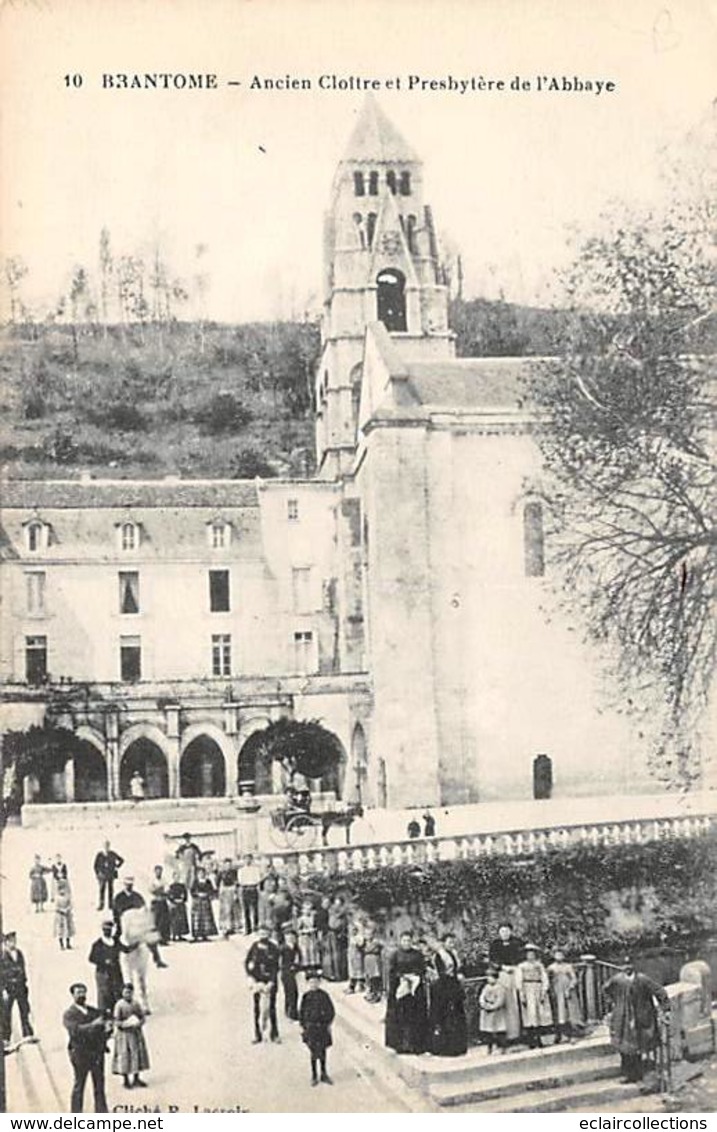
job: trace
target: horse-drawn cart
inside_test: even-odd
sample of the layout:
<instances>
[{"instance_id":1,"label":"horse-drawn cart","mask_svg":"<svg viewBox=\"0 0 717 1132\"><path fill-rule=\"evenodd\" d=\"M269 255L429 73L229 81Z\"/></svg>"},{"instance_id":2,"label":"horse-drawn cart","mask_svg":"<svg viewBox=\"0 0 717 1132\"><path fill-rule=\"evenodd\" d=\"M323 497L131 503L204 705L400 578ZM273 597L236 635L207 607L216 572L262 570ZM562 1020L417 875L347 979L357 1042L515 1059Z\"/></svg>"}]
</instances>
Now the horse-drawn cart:
<instances>
[{"instance_id":1,"label":"horse-drawn cart","mask_svg":"<svg viewBox=\"0 0 717 1132\"><path fill-rule=\"evenodd\" d=\"M329 830L335 826L343 827L345 831L346 845L350 845L350 830L352 822L363 815L363 808L358 802L345 805L337 803L333 809L316 813L289 805L272 810L270 832L275 845L279 848L300 851L311 849L317 845L320 831L322 845L327 846Z\"/></svg>"}]
</instances>

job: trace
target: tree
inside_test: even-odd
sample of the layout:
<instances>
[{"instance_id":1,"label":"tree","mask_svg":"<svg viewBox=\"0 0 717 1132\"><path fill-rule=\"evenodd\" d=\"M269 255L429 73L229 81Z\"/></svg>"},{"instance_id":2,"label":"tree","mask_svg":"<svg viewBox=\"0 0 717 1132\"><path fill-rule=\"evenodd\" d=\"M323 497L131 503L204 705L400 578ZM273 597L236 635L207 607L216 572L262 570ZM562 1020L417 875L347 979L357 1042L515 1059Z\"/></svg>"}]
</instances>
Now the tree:
<instances>
[{"instance_id":1,"label":"tree","mask_svg":"<svg viewBox=\"0 0 717 1132\"><path fill-rule=\"evenodd\" d=\"M109 323L109 300L111 281L114 270L114 261L111 249L110 231L104 226L100 232L99 247L99 257L101 281L100 286L100 306L104 337L107 338Z\"/></svg>"},{"instance_id":2,"label":"tree","mask_svg":"<svg viewBox=\"0 0 717 1132\"><path fill-rule=\"evenodd\" d=\"M4 829L9 815L19 812L23 799L23 780L28 776L41 777L42 773L51 770L61 770L71 756L77 741L72 731L52 724L44 724L40 726L33 725L26 731L7 731L2 738L2 794L0 830Z\"/></svg>"},{"instance_id":3,"label":"tree","mask_svg":"<svg viewBox=\"0 0 717 1132\"><path fill-rule=\"evenodd\" d=\"M552 544L567 607L580 615L589 637L607 643L614 658L622 703L642 715L643 734L648 733L657 775L672 785L688 786L700 778L699 729L714 677L717 628L715 618L717 469L709 429L715 406L708 389L715 372L714 357L706 350L705 335L714 307L713 273L697 214L681 212L666 218L647 217L586 241L566 279L571 318L564 350L557 361L537 365L528 381L528 396L538 410L537 436L546 465L554 525Z\"/></svg>"},{"instance_id":4,"label":"tree","mask_svg":"<svg viewBox=\"0 0 717 1132\"><path fill-rule=\"evenodd\" d=\"M269 762L278 760L289 779L296 772L310 779L320 778L332 771L340 762L342 750L338 739L317 721L302 721L283 718L269 724L261 733L261 750L258 756Z\"/></svg>"},{"instance_id":5,"label":"tree","mask_svg":"<svg viewBox=\"0 0 717 1132\"><path fill-rule=\"evenodd\" d=\"M22 281L28 274L28 269L21 257L8 257L5 261L4 269L10 297L10 322L14 328L25 314L20 292L20 285Z\"/></svg>"}]
</instances>

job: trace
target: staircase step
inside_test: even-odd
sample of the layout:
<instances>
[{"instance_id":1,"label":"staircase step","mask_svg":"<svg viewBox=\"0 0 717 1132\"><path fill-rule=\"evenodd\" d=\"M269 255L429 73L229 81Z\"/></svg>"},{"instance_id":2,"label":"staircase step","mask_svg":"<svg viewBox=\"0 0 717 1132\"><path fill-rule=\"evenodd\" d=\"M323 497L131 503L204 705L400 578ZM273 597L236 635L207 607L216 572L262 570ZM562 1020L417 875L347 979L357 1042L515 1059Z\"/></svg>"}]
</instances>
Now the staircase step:
<instances>
[{"instance_id":1,"label":"staircase step","mask_svg":"<svg viewBox=\"0 0 717 1132\"><path fill-rule=\"evenodd\" d=\"M641 1111L645 1106L645 1099L641 1096L639 1086L632 1084L623 1084L617 1077L610 1080L597 1080L545 1090L538 1090L532 1095L526 1091L516 1096L506 1096L491 1100L478 1102L467 1102L451 1107L452 1112L468 1112L476 1114L546 1112L592 1112L603 1106L622 1112L632 1102L638 1106L636 1111Z\"/></svg>"},{"instance_id":2,"label":"staircase step","mask_svg":"<svg viewBox=\"0 0 717 1132\"><path fill-rule=\"evenodd\" d=\"M429 1095L441 1107L450 1107L473 1102L485 1102L509 1097L518 1098L557 1089L570 1084L579 1084L616 1077L617 1069L613 1059L601 1058L586 1058L563 1065L535 1065L530 1076L513 1073L503 1058L503 1073L489 1076L478 1072L467 1081L432 1081L429 1086Z\"/></svg>"}]
</instances>

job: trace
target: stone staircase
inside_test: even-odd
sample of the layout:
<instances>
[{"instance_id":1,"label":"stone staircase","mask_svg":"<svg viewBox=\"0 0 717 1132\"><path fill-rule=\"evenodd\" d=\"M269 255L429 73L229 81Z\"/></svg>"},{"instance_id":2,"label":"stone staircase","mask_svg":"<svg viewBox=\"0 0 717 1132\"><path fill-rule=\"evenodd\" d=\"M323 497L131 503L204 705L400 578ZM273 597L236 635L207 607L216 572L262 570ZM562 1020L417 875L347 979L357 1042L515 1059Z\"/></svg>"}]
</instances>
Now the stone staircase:
<instances>
[{"instance_id":1,"label":"stone staircase","mask_svg":"<svg viewBox=\"0 0 717 1132\"><path fill-rule=\"evenodd\" d=\"M413 1111L434 1111L483 1113L593 1111L603 1109L640 1111L653 1100L642 1095L639 1086L623 1084L619 1076L619 1061L610 1043L605 1027L599 1027L589 1036L571 1043L548 1045L538 1050L517 1049L503 1055L498 1052L488 1055L484 1047L472 1047L465 1056L457 1058L399 1055L383 1046L383 1005L369 1005L360 995L346 996L337 989L332 995L337 1011L337 1023L360 1044L382 1074L391 1073L413 1097Z\"/></svg>"}]
</instances>

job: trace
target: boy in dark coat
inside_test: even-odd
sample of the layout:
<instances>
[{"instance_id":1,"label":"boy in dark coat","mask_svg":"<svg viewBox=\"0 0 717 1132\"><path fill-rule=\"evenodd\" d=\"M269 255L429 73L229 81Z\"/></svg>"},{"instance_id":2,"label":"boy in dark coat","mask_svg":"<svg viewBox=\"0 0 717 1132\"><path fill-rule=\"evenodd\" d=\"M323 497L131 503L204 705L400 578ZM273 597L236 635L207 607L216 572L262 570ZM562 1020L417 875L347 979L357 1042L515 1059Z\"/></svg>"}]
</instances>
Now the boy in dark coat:
<instances>
[{"instance_id":1,"label":"boy in dark coat","mask_svg":"<svg viewBox=\"0 0 717 1132\"><path fill-rule=\"evenodd\" d=\"M16 945L16 932L9 932L4 937L2 951L0 958L0 979L2 992L3 1038L7 1045L10 1041L13 1003L17 1003L20 1017L23 1038L32 1037L34 1032L30 1020L30 1008L26 966L23 954Z\"/></svg>"},{"instance_id":2,"label":"boy in dark coat","mask_svg":"<svg viewBox=\"0 0 717 1132\"><path fill-rule=\"evenodd\" d=\"M102 935L93 942L89 955L88 960L95 968L98 1009L103 1012L111 1012L122 993L123 981L119 960L120 948L114 934L114 920L108 919L102 923Z\"/></svg>"},{"instance_id":3,"label":"boy in dark coat","mask_svg":"<svg viewBox=\"0 0 717 1132\"><path fill-rule=\"evenodd\" d=\"M318 1085L320 1081L329 1085L333 1083L327 1072L326 1059L327 1049L332 1045L331 1026L335 1016L335 1011L330 995L319 986L319 974L315 971L307 972L308 989L302 997L299 1012L299 1017L302 1033L302 1039L309 1048L311 1061L312 1085ZM320 1068L320 1079L318 1074Z\"/></svg>"},{"instance_id":4,"label":"boy in dark coat","mask_svg":"<svg viewBox=\"0 0 717 1132\"><path fill-rule=\"evenodd\" d=\"M653 1055L659 1044L659 1019L669 1025L670 1002L665 989L644 974L636 972L631 958L626 956L623 969L607 982L604 987L605 996L612 1007L610 1022L611 1041L620 1054L622 1071L626 1082L637 1082L643 1078L643 1058Z\"/></svg>"}]
</instances>

